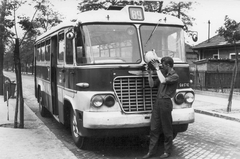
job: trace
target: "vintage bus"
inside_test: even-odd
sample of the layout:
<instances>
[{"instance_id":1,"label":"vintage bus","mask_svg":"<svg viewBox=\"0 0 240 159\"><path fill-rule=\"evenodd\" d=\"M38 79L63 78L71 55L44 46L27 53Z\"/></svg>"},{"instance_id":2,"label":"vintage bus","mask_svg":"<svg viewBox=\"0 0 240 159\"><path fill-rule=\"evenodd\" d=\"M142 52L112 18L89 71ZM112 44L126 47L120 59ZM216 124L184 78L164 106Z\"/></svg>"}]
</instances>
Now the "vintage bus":
<instances>
[{"instance_id":1,"label":"vintage bus","mask_svg":"<svg viewBox=\"0 0 240 159\"><path fill-rule=\"evenodd\" d=\"M172 100L174 104L174 108L172 113L173 119L174 137L180 132L186 131L189 124L194 122L194 110L192 106L195 97L194 92L190 87L189 65L186 60L183 24L178 18L159 13L149 12L145 12L142 6L129 6L114 8L107 10L101 10L84 12L79 14L76 22L63 23L55 27L38 37L35 43L35 95L39 103L39 111L42 116L46 116L49 112L61 123L71 128L72 136L75 144L81 148L86 148L90 138L94 137L128 135L135 135L148 134L149 130L152 107L157 93L157 88L150 88L147 77L146 62L144 58L145 53L150 50L155 49L159 58L166 56L171 56L174 60L174 68L180 77L177 91L175 96Z\"/></svg>"}]
</instances>

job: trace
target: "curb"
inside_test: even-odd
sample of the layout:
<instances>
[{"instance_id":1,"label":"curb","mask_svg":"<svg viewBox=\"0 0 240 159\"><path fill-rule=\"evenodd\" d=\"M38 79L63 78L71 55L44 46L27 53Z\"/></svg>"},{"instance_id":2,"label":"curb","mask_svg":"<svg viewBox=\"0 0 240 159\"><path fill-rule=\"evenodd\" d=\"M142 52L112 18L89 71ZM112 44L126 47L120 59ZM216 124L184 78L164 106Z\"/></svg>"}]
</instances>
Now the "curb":
<instances>
[{"instance_id":1,"label":"curb","mask_svg":"<svg viewBox=\"0 0 240 159\"><path fill-rule=\"evenodd\" d=\"M195 109L194 108L195 113L198 113L212 116L225 119L233 121L240 122L240 119L233 117L231 117L221 113L218 113L210 111Z\"/></svg>"},{"instance_id":2,"label":"curb","mask_svg":"<svg viewBox=\"0 0 240 159\"><path fill-rule=\"evenodd\" d=\"M47 127L37 116L30 108L24 101L24 110L26 110L26 112L24 112L24 116L25 118L26 114L30 115L32 119L33 118L35 121L36 123L37 121L37 124L46 126ZM24 122L24 123L28 123L26 122L28 121Z\"/></svg>"}]
</instances>

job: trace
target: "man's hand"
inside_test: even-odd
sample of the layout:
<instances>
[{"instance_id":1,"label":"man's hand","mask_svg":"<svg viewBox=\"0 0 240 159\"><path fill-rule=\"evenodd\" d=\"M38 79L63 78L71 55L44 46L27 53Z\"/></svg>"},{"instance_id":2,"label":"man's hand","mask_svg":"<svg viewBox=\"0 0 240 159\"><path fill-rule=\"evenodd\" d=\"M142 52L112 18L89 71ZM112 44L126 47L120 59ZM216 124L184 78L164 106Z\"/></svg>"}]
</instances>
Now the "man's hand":
<instances>
[{"instance_id":1,"label":"man's hand","mask_svg":"<svg viewBox=\"0 0 240 159\"><path fill-rule=\"evenodd\" d=\"M152 60L151 63L155 68L157 70L159 70L159 62L156 60Z\"/></svg>"},{"instance_id":2,"label":"man's hand","mask_svg":"<svg viewBox=\"0 0 240 159\"><path fill-rule=\"evenodd\" d=\"M147 63L145 66L144 64L145 69L150 76L152 73L152 71L149 67Z\"/></svg>"}]
</instances>

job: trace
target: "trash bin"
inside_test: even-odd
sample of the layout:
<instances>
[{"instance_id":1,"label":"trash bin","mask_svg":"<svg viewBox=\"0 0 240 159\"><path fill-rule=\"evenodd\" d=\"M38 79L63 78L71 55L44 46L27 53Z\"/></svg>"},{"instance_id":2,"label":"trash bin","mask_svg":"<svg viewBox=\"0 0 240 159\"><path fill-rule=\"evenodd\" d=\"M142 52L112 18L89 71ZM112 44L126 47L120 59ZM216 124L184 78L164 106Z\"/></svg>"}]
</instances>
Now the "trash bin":
<instances>
[{"instance_id":1,"label":"trash bin","mask_svg":"<svg viewBox=\"0 0 240 159\"><path fill-rule=\"evenodd\" d=\"M16 88L16 84L15 81L12 81L10 84L10 96L11 98L15 98L16 97L15 94L16 90L15 92Z\"/></svg>"},{"instance_id":2,"label":"trash bin","mask_svg":"<svg viewBox=\"0 0 240 159\"><path fill-rule=\"evenodd\" d=\"M4 92L4 102L8 100L10 98L11 94L10 92L11 92L10 86L11 82L9 78L4 76L4 88L3 86Z\"/></svg>"}]
</instances>

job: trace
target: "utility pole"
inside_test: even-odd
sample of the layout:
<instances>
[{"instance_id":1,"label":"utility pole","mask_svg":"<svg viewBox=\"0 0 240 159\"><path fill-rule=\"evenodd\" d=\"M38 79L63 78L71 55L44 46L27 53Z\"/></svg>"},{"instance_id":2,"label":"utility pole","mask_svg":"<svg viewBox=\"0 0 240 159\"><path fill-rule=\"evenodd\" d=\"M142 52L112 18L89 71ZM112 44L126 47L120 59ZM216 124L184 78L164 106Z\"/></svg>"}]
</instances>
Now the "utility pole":
<instances>
[{"instance_id":1,"label":"utility pole","mask_svg":"<svg viewBox=\"0 0 240 159\"><path fill-rule=\"evenodd\" d=\"M208 20L208 44L210 41L210 20Z\"/></svg>"},{"instance_id":2,"label":"utility pole","mask_svg":"<svg viewBox=\"0 0 240 159\"><path fill-rule=\"evenodd\" d=\"M180 16L181 14L180 15L181 11L181 2L179 2L178 5L178 17L180 20Z\"/></svg>"}]
</instances>

